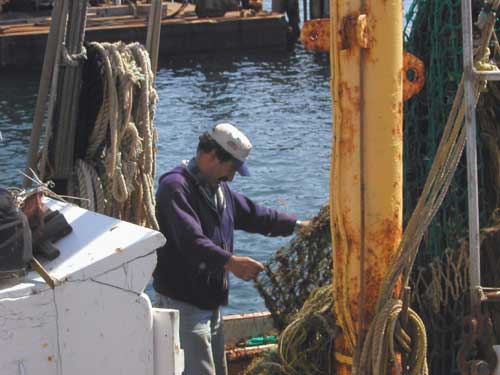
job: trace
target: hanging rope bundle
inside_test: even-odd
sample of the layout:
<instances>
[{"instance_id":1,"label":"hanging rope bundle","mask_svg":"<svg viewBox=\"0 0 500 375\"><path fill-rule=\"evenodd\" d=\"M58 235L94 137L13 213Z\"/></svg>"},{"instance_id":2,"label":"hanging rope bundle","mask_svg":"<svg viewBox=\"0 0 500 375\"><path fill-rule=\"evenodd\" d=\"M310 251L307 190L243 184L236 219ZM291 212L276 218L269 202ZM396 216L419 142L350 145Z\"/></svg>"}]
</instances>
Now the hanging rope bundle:
<instances>
[{"instance_id":1,"label":"hanging rope bundle","mask_svg":"<svg viewBox=\"0 0 500 375\"><path fill-rule=\"evenodd\" d=\"M148 53L140 43L125 44L121 42L115 43L98 43L94 42L89 45L89 55L95 56L100 61L102 76L102 99L92 128L89 132L86 149L80 153L82 157L75 162L74 173L69 182L69 194L84 198L82 205L85 208L156 229L158 225L154 213L154 196L153 187L155 167L156 132L153 123L157 97Z\"/></svg>"}]
</instances>

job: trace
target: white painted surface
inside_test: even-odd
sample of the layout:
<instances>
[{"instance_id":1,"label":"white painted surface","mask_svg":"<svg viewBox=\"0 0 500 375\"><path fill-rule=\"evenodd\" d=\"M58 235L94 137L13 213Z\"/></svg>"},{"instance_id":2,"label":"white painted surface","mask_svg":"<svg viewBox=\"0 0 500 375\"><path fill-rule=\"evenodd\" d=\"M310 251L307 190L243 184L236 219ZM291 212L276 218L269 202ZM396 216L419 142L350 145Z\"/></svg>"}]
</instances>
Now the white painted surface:
<instances>
[{"instance_id":1,"label":"white painted surface","mask_svg":"<svg viewBox=\"0 0 500 375\"><path fill-rule=\"evenodd\" d=\"M81 374L106 375L154 375L154 352L153 311L149 297L142 293L156 264L156 249L164 244L165 238L158 232L51 200L44 200L50 208L60 210L73 228L73 233L56 243L62 254L53 261L44 263L44 268L64 283L52 291L34 271L20 280L0 283L0 375L77 375ZM174 366L179 366L178 355L165 373L156 375L177 374ZM179 345L178 334L171 333L171 348ZM167 353L168 347L160 347L159 352ZM178 328L178 321L170 326Z\"/></svg>"},{"instance_id":2,"label":"white painted surface","mask_svg":"<svg viewBox=\"0 0 500 375\"><path fill-rule=\"evenodd\" d=\"M33 374L59 374L57 357L58 353L57 330L57 315L54 302L54 295L52 290L32 296L13 299L0 299L0 374L4 375Z\"/></svg>"},{"instance_id":3,"label":"white painted surface","mask_svg":"<svg viewBox=\"0 0 500 375\"><path fill-rule=\"evenodd\" d=\"M180 348L179 331L179 314L178 310L153 308L154 334L154 348L155 352L154 357L154 375L161 375L170 374L175 375L181 375L184 368L184 351Z\"/></svg>"}]
</instances>

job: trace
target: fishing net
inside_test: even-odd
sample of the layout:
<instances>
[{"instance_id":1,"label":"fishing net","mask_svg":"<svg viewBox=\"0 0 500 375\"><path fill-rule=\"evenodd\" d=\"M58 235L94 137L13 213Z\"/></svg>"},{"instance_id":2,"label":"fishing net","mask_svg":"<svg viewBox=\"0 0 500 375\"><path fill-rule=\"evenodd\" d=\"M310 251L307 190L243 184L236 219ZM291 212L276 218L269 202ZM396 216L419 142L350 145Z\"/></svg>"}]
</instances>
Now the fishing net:
<instances>
[{"instance_id":1,"label":"fishing net","mask_svg":"<svg viewBox=\"0 0 500 375\"><path fill-rule=\"evenodd\" d=\"M405 49L420 58L426 66L426 85L420 93L405 103L404 156L404 193L405 221L409 218L420 194L433 159L448 114L462 74L462 38L460 0L414 0L408 11L405 35ZM470 312L466 298L469 287L468 272L467 243L462 240L467 237L467 189L466 160L463 156L445 200L427 232L420 248L412 280L413 291L412 305L422 318L427 328L429 373L434 374L458 374L456 354L463 340L463 317ZM498 209L500 185L500 132L497 119L499 114L500 89L497 83L489 82L487 88L481 94L477 109L478 139L478 163L480 222L481 228L498 224ZM498 243L497 230L489 230L481 247L483 261L483 285L497 286L498 263L493 255ZM473 19L476 19L484 1L473 1ZM498 52L490 45L492 62L498 61ZM492 317L495 324L497 312L492 308ZM483 258L489 254L491 259Z\"/></svg>"},{"instance_id":2,"label":"fishing net","mask_svg":"<svg viewBox=\"0 0 500 375\"><path fill-rule=\"evenodd\" d=\"M405 32L405 49L418 57L424 62L426 69L426 84L421 92L405 104L404 119L404 173L404 216L406 221L411 214L420 194L431 165L462 74L462 48L460 8L460 1L415 0L411 5L407 14L407 24ZM500 186L499 159L499 143L500 135L496 119L500 97L498 84L490 82L486 92L482 92L478 105L478 121L480 142L478 170L479 174L481 226L488 225L498 206ZM420 249L419 260L423 264L444 253L445 249L456 248L459 240L467 236L467 186L465 156L463 156L448 194L427 233ZM477 17L482 1L473 1L473 19Z\"/></svg>"},{"instance_id":3,"label":"fishing net","mask_svg":"<svg viewBox=\"0 0 500 375\"><path fill-rule=\"evenodd\" d=\"M460 1L414 0L407 15L407 38L404 49L420 58L424 62L426 71L426 82L422 91L409 101L405 102L404 121L404 139L412 141L404 143L404 193L405 221L409 218L418 199L429 171L462 74ZM423 265L448 248L455 248L459 239L464 237L467 231L467 199L465 158L462 158L447 196L423 240L418 259ZM479 176L482 186L484 175L481 170Z\"/></svg>"},{"instance_id":4,"label":"fishing net","mask_svg":"<svg viewBox=\"0 0 500 375\"><path fill-rule=\"evenodd\" d=\"M306 228L287 245L279 249L265 265L265 269L255 284L272 316L276 327L281 331L277 351L266 354L256 359L246 370L245 375L272 375L309 374L322 375L333 374L333 366L331 349L337 329L333 315L332 272L332 256L329 207L326 203L311 221L311 225Z\"/></svg>"},{"instance_id":5,"label":"fishing net","mask_svg":"<svg viewBox=\"0 0 500 375\"><path fill-rule=\"evenodd\" d=\"M426 68L426 84L421 92L405 103L404 140L404 218L405 224L411 215L424 186L462 75L462 50L460 0L414 0L408 10L405 31L405 49L423 61ZM467 189L466 160L463 156L446 197L422 241L410 283L412 288L412 307L421 317L427 328L429 374L458 374L456 357L463 340L463 319L469 312L468 245L466 240L468 234L467 219ZM278 328L293 326L294 318L313 288L331 288L331 240L328 228L328 207L323 207L315 221L314 236L297 237L288 246L281 248L269 262L263 277L258 280L257 286L274 318ZM500 85L490 82L481 94L477 109L478 129L478 163L481 237L482 281L485 286L498 286L500 282L498 249L500 217L498 207L500 200L500 130L497 119L500 115ZM489 310L492 319L497 343L500 337L500 308L490 305ZM277 370L280 366L257 366L253 374L279 374L279 372L263 372L265 368ZM497 63L500 59L498 48L492 45L489 63ZM475 20L483 1L473 1L473 16ZM280 347L272 362L281 366L284 360L278 355L284 349ZM312 333L318 330L319 325L309 327ZM269 364L271 358L260 360ZM322 311L320 305L316 305L317 311Z\"/></svg>"},{"instance_id":6,"label":"fishing net","mask_svg":"<svg viewBox=\"0 0 500 375\"><path fill-rule=\"evenodd\" d=\"M312 220L310 226L297 236L286 246L280 248L266 264L265 269L255 284L273 318L276 328L283 329L300 309L313 290L317 288L331 283L332 277L332 262L329 206L325 204L321 208L319 212Z\"/></svg>"}]
</instances>

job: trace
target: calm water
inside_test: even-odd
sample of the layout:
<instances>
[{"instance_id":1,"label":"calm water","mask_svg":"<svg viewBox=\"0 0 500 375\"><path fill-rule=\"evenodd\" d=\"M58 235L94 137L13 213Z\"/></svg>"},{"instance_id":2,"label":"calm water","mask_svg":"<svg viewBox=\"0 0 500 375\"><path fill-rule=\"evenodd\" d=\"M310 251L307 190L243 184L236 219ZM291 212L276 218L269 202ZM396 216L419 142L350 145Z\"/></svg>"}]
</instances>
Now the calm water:
<instances>
[{"instance_id":1,"label":"calm water","mask_svg":"<svg viewBox=\"0 0 500 375\"><path fill-rule=\"evenodd\" d=\"M303 219L311 218L327 199L331 138L331 102L329 92L329 64L327 56L310 54L298 46L294 52L264 52L229 54L178 59L161 62L157 78L159 101L156 117L156 124L159 134L158 175L174 167L182 160L193 156L198 135L218 122L227 121L236 124L248 135L254 146L248 162L252 177L237 177L231 186L259 203L278 209L296 213ZM19 185L21 181L20 171L25 167L32 118L39 78L39 72L0 74L0 130L4 138L0 145L0 185ZM265 262L277 248L288 243L291 238L271 238L237 232L235 249L238 255L250 256ZM264 310L264 304L251 284L233 278L229 307L225 308L226 313L246 312Z\"/></svg>"}]
</instances>

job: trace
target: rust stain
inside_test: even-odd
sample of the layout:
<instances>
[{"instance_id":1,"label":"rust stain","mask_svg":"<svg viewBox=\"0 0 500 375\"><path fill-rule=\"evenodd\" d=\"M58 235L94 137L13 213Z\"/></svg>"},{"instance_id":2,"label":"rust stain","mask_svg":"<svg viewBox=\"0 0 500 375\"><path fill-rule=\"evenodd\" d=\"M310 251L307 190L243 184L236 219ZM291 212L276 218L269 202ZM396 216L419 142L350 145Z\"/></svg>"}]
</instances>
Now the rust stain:
<instances>
[{"instance_id":1,"label":"rust stain","mask_svg":"<svg viewBox=\"0 0 500 375\"><path fill-rule=\"evenodd\" d=\"M52 356L48 356L47 358L48 362L53 362L53 357Z\"/></svg>"},{"instance_id":2,"label":"rust stain","mask_svg":"<svg viewBox=\"0 0 500 375\"><path fill-rule=\"evenodd\" d=\"M343 114L340 138L340 153L343 157L347 156L351 157L356 148L355 145L355 132L354 127L352 123L352 112L349 110L344 110Z\"/></svg>"},{"instance_id":3,"label":"rust stain","mask_svg":"<svg viewBox=\"0 0 500 375\"><path fill-rule=\"evenodd\" d=\"M360 90L358 85L354 86L350 86L347 82L341 81L339 84L339 96L343 104L342 111L342 119L340 139L340 151L341 155L350 157L356 149L355 141L358 130L356 124L354 124L353 113L358 113L360 108Z\"/></svg>"},{"instance_id":4,"label":"rust stain","mask_svg":"<svg viewBox=\"0 0 500 375\"><path fill-rule=\"evenodd\" d=\"M301 30L300 39L305 49L315 51L328 52L330 48L330 19L317 19L315 20L309 20L305 22Z\"/></svg>"},{"instance_id":5,"label":"rust stain","mask_svg":"<svg viewBox=\"0 0 500 375\"><path fill-rule=\"evenodd\" d=\"M352 104L352 110L359 112L360 108L360 90L359 85L350 86L346 81L341 81L339 84L339 97L346 99L348 103Z\"/></svg>"},{"instance_id":6,"label":"rust stain","mask_svg":"<svg viewBox=\"0 0 500 375\"><path fill-rule=\"evenodd\" d=\"M400 210L395 207L392 217L384 219L377 224L373 225L374 229L368 232L367 241L367 245L368 249L365 261L366 266L365 289L365 300L366 322L370 322L373 318L374 310L377 302L379 291L387 270L392 261L396 249L401 239L402 233Z\"/></svg>"},{"instance_id":7,"label":"rust stain","mask_svg":"<svg viewBox=\"0 0 500 375\"><path fill-rule=\"evenodd\" d=\"M48 347L48 343L43 343L42 346L43 348L47 348Z\"/></svg>"},{"instance_id":8,"label":"rust stain","mask_svg":"<svg viewBox=\"0 0 500 375\"><path fill-rule=\"evenodd\" d=\"M394 248L394 245L398 243L401 238L402 232L399 215L399 210L396 210L391 219L387 218L382 220L377 229L369 232L368 237L369 241L377 246L381 251L377 252L381 255L391 256L392 254L388 250Z\"/></svg>"},{"instance_id":9,"label":"rust stain","mask_svg":"<svg viewBox=\"0 0 500 375\"><path fill-rule=\"evenodd\" d=\"M347 15L342 19L342 23L340 31L341 43L341 50L347 50L353 48L355 45L355 32L356 28L357 20L359 16L359 12L355 12Z\"/></svg>"},{"instance_id":10,"label":"rust stain","mask_svg":"<svg viewBox=\"0 0 500 375\"><path fill-rule=\"evenodd\" d=\"M403 132L402 121L398 121L398 122L397 126L394 126L391 130L393 136L397 141L401 141L403 137ZM394 106L394 110L395 116L396 116L400 119L402 119L402 103L403 102L399 101Z\"/></svg>"},{"instance_id":11,"label":"rust stain","mask_svg":"<svg viewBox=\"0 0 500 375\"><path fill-rule=\"evenodd\" d=\"M366 273L364 288L364 312L365 310L364 322L366 325L373 320L375 309L384 275L376 264L370 264L365 267L365 275Z\"/></svg>"},{"instance_id":12,"label":"rust stain","mask_svg":"<svg viewBox=\"0 0 500 375\"><path fill-rule=\"evenodd\" d=\"M360 244L360 230L354 225L350 219L351 215L350 207L345 207L342 211L343 218L345 231L346 235L346 240L348 244L348 247L351 251L356 250L359 252Z\"/></svg>"}]
</instances>

